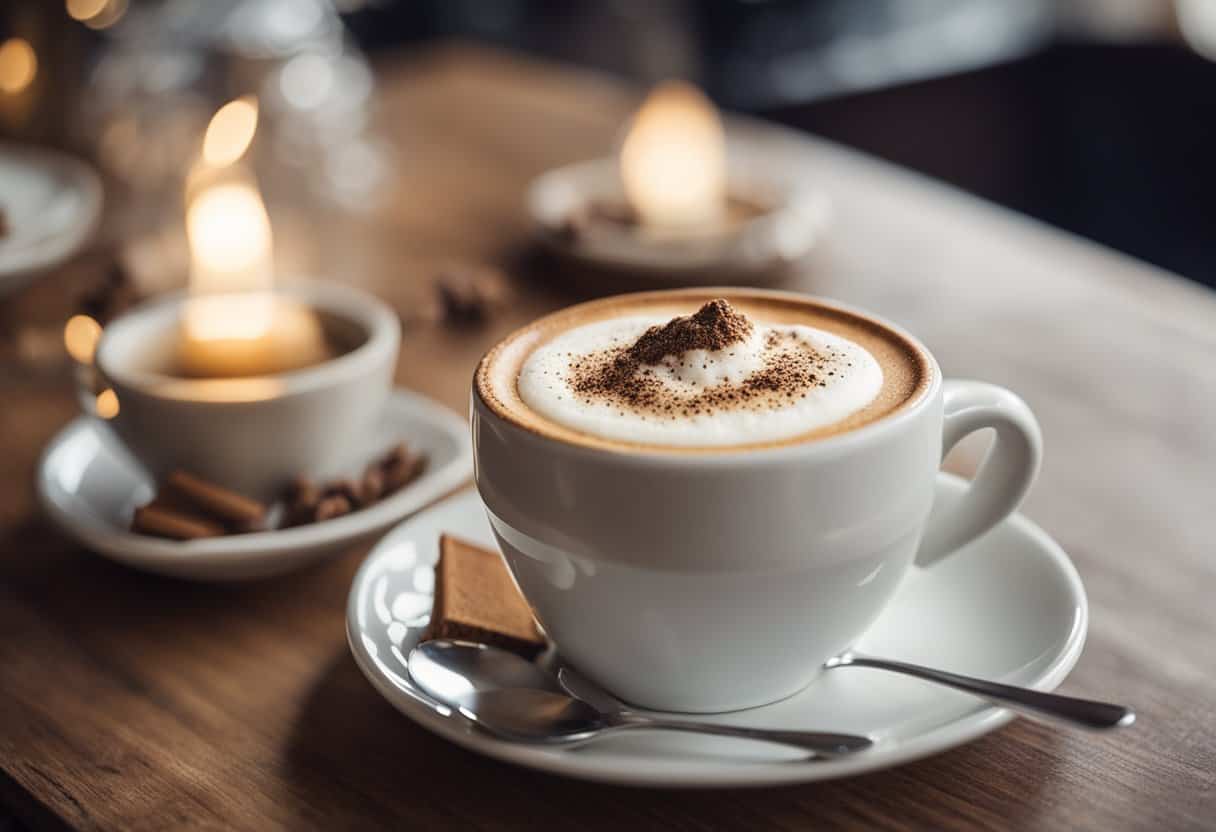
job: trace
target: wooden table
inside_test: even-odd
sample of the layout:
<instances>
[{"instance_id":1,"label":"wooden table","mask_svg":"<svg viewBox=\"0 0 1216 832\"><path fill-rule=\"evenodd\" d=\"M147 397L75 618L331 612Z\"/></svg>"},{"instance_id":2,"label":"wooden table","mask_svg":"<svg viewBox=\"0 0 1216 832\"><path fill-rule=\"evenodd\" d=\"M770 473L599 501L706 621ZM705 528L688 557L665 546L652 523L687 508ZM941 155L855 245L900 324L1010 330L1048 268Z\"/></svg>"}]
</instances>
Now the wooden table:
<instances>
[{"instance_id":1,"label":"wooden table","mask_svg":"<svg viewBox=\"0 0 1216 832\"><path fill-rule=\"evenodd\" d=\"M437 739L395 712L363 679L349 657L343 633L344 600L362 550L285 579L242 586L194 585L142 575L96 557L63 537L39 515L31 484L39 448L76 413L66 372L1 364L0 453L0 803L27 824L123 829L178 827L397 828L866 828L1186 829L1216 824L1216 430L1216 296L1194 285L813 138L776 137L773 150L817 176L836 202L836 224L817 258L793 286L865 305L921 334L950 375L986 378L1019 390L1039 414L1046 438L1046 465L1024 509L1068 549L1085 581L1092 607L1089 646L1063 690L1133 702L1141 713L1135 729L1111 737L1056 731L1023 720L963 748L902 768L835 783L756 791L647 791L567 781L483 759ZM397 380L463 411L471 368L487 345L519 323L585 295L569 274L528 253L521 199L527 180L549 166L606 152L638 93L597 77L497 53L452 46L407 56L380 67L379 117L395 143L397 183L390 203L357 226L317 229L320 261L406 310L420 297L428 270L448 258L501 264L514 276L519 296L510 310L481 330L413 326L404 341ZM0 304L0 326L57 328L97 269L82 261ZM953 460L963 470L974 464L973 444Z\"/></svg>"}]
</instances>

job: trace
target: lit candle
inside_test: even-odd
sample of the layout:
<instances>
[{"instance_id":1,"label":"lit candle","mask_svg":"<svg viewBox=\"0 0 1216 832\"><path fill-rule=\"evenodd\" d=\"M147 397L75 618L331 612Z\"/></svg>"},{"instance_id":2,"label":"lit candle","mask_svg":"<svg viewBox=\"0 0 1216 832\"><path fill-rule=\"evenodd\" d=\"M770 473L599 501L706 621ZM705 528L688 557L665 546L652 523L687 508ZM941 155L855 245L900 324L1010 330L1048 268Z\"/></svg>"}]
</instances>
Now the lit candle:
<instances>
[{"instance_id":1,"label":"lit candle","mask_svg":"<svg viewBox=\"0 0 1216 832\"><path fill-rule=\"evenodd\" d=\"M178 364L182 374L199 377L226 378L273 374L312 365L333 356L319 321L312 309L274 294L273 238L268 215L254 183L230 167L245 153L256 127L257 106L244 98L223 107L213 118L203 145L203 166L194 176L210 183L195 186L187 208L186 225L191 257L189 291L179 331ZM215 169L226 168L221 176Z\"/></svg>"},{"instance_id":2,"label":"lit candle","mask_svg":"<svg viewBox=\"0 0 1216 832\"><path fill-rule=\"evenodd\" d=\"M644 225L655 230L683 232L709 229L723 223L727 212L727 185L725 137L717 111L705 95L694 86L685 82L672 81L662 84L653 91L635 115L620 153L620 172L626 196Z\"/></svg>"}]
</instances>

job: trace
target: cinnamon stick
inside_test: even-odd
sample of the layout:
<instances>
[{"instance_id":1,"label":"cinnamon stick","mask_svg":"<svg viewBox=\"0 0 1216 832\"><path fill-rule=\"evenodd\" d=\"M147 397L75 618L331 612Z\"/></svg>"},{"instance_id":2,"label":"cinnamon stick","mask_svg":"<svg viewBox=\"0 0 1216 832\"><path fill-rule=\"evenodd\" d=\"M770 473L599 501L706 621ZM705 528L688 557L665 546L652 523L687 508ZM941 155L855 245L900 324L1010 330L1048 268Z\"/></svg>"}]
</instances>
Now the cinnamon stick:
<instances>
[{"instance_id":1,"label":"cinnamon stick","mask_svg":"<svg viewBox=\"0 0 1216 832\"><path fill-rule=\"evenodd\" d=\"M264 504L180 470L170 474L165 483L164 490L168 496L179 499L222 522L237 525L260 523L268 511Z\"/></svg>"},{"instance_id":2,"label":"cinnamon stick","mask_svg":"<svg viewBox=\"0 0 1216 832\"><path fill-rule=\"evenodd\" d=\"M222 525L187 513L154 501L135 510L131 528L137 532L179 540L186 540L221 536L226 532Z\"/></svg>"}]
</instances>

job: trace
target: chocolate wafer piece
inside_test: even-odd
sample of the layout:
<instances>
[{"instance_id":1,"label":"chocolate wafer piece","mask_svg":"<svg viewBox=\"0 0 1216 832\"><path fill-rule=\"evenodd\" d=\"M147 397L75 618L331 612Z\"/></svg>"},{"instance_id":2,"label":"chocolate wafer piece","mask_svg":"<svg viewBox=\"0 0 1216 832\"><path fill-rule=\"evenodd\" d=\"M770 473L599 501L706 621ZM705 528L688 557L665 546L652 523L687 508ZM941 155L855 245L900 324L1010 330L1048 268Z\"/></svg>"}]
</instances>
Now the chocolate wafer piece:
<instances>
[{"instance_id":1,"label":"chocolate wafer piece","mask_svg":"<svg viewBox=\"0 0 1216 832\"><path fill-rule=\"evenodd\" d=\"M530 658L545 648L546 642L525 599L519 592L499 554L447 535L440 537L440 557L435 572L435 597L430 620L422 639L454 639L494 645Z\"/></svg>"}]
</instances>

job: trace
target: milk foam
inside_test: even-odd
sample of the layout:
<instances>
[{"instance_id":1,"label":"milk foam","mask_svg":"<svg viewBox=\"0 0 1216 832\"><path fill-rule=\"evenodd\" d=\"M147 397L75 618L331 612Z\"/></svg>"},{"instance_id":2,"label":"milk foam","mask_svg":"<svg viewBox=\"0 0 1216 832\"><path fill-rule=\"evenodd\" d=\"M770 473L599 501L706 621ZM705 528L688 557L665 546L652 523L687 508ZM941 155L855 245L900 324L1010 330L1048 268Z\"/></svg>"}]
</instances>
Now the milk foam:
<instances>
[{"instance_id":1,"label":"milk foam","mask_svg":"<svg viewBox=\"0 0 1216 832\"><path fill-rule=\"evenodd\" d=\"M718 350L690 350L637 369L666 404L662 407L578 389L579 374L634 344L649 327L666 323L667 317L633 316L596 322L568 330L535 350L524 362L517 382L522 401L537 413L568 428L604 439L669 446L728 446L783 440L840 422L873 401L883 387L883 371L874 357L860 345L834 334L804 325L756 325L746 339ZM811 377L797 376L802 381L755 395L756 381L778 362L791 360L813 368Z\"/></svg>"}]
</instances>

